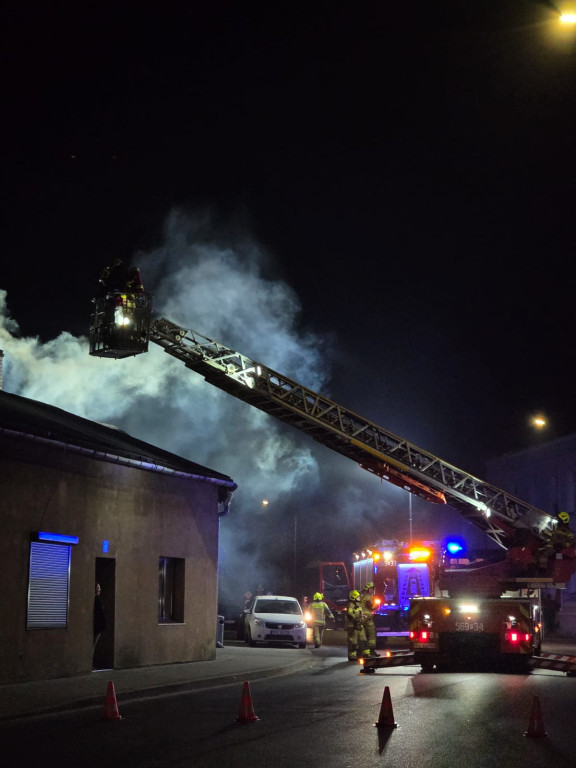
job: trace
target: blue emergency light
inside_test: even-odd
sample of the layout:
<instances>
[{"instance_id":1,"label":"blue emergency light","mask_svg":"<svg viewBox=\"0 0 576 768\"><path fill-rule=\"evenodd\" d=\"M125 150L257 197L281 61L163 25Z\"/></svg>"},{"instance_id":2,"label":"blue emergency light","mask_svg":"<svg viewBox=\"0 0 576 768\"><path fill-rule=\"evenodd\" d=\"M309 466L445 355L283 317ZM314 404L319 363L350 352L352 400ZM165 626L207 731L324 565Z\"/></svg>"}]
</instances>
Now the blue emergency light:
<instances>
[{"instance_id":1,"label":"blue emergency light","mask_svg":"<svg viewBox=\"0 0 576 768\"><path fill-rule=\"evenodd\" d=\"M451 537L445 541L445 549L448 554L452 557L459 557L463 555L466 550L466 544L464 540L460 538L456 537Z\"/></svg>"}]
</instances>

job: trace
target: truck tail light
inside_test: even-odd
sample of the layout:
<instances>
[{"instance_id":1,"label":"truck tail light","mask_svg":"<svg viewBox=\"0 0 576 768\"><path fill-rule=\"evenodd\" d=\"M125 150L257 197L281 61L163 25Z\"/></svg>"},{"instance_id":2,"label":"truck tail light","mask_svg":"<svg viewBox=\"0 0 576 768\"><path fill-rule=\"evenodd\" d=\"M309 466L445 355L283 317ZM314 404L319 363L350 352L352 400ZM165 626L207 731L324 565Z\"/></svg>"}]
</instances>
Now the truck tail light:
<instances>
[{"instance_id":1,"label":"truck tail light","mask_svg":"<svg viewBox=\"0 0 576 768\"><path fill-rule=\"evenodd\" d=\"M522 633L514 630L506 632L506 640L510 643L514 645L523 642L530 642L531 637L530 633Z\"/></svg>"}]
</instances>

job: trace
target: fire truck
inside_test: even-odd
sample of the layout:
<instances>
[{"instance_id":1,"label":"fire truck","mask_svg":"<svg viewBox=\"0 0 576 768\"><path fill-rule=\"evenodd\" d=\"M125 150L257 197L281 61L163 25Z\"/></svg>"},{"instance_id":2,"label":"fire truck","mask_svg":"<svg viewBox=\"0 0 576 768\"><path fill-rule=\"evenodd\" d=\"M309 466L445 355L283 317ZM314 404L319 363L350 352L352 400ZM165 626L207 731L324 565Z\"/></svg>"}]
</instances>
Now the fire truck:
<instances>
[{"instance_id":1,"label":"fire truck","mask_svg":"<svg viewBox=\"0 0 576 768\"><path fill-rule=\"evenodd\" d=\"M411 599L417 596L431 596L434 592L443 544L437 541L401 542L397 540L383 540L353 554L353 588L361 592L366 584L373 583L375 588L374 595L374 621L378 638L409 636L409 611Z\"/></svg>"},{"instance_id":2,"label":"fire truck","mask_svg":"<svg viewBox=\"0 0 576 768\"><path fill-rule=\"evenodd\" d=\"M345 563L340 561L314 561L307 564L302 571L302 582L299 586L299 593L302 597L301 603L304 607L313 600L314 594L318 592L322 594L324 600L334 615L334 627L344 629L349 593L352 588L348 569Z\"/></svg>"},{"instance_id":3,"label":"fire truck","mask_svg":"<svg viewBox=\"0 0 576 768\"><path fill-rule=\"evenodd\" d=\"M94 299L89 334L89 351L92 356L120 359L147 352L150 341L163 348L166 353L205 378L207 382L303 432L326 447L350 459L369 472L434 504L449 504L500 548L499 557L492 562L474 559L466 564L443 563L434 594L410 598L409 627L411 648L417 661L425 669L447 665L474 655L481 658L519 660L523 665L528 657L538 652L542 638L538 599L540 588L565 588L576 567L576 549L573 544L551 551L546 545L558 525L554 516L448 463L284 375L215 340L168 319L153 317L151 294L114 292Z\"/></svg>"}]
</instances>

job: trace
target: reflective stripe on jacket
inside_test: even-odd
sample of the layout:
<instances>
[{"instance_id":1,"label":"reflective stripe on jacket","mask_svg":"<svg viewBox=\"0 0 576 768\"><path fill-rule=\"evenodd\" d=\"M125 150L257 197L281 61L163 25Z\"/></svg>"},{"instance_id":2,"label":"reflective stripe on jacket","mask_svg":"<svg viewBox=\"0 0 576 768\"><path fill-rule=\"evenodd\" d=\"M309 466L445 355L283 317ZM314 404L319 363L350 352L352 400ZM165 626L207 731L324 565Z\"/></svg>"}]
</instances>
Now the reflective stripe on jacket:
<instances>
[{"instance_id":1,"label":"reflective stripe on jacket","mask_svg":"<svg viewBox=\"0 0 576 768\"><path fill-rule=\"evenodd\" d=\"M314 623L321 624L325 624L326 616L331 619L335 619L330 609L326 603L322 601L314 601L309 605L309 609L312 615Z\"/></svg>"}]
</instances>

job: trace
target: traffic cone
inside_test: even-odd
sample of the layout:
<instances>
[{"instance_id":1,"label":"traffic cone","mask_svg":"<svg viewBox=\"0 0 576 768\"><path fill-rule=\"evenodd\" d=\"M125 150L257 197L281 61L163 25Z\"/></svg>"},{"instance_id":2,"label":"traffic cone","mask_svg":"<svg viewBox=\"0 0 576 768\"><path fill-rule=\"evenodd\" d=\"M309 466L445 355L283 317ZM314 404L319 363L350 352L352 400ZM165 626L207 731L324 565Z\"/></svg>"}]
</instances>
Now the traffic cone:
<instances>
[{"instance_id":1,"label":"traffic cone","mask_svg":"<svg viewBox=\"0 0 576 768\"><path fill-rule=\"evenodd\" d=\"M378 722L374 723L374 727L397 727L397 724L394 719L389 687L387 685L384 690Z\"/></svg>"},{"instance_id":2,"label":"traffic cone","mask_svg":"<svg viewBox=\"0 0 576 768\"><path fill-rule=\"evenodd\" d=\"M116 698L115 691L113 682L109 682L108 684L102 719L107 720L118 720L122 718L119 714Z\"/></svg>"},{"instance_id":3,"label":"traffic cone","mask_svg":"<svg viewBox=\"0 0 576 768\"><path fill-rule=\"evenodd\" d=\"M524 735L530 737L542 737L547 736L544 725L538 696L536 694L533 699L533 704L529 722L528 729Z\"/></svg>"},{"instance_id":4,"label":"traffic cone","mask_svg":"<svg viewBox=\"0 0 576 768\"><path fill-rule=\"evenodd\" d=\"M255 714L253 707L249 682L245 681L243 685L243 689L239 714L237 718L237 722L253 722L259 719Z\"/></svg>"}]
</instances>

